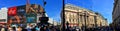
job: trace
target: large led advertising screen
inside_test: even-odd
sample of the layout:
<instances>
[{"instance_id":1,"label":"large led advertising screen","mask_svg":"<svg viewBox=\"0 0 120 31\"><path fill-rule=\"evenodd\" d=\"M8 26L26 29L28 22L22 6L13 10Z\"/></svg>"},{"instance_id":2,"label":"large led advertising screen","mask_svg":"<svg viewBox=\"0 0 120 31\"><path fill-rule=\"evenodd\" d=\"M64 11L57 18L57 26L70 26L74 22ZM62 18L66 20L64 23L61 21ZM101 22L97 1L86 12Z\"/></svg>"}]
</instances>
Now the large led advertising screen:
<instances>
[{"instance_id":1,"label":"large led advertising screen","mask_svg":"<svg viewBox=\"0 0 120 31\"><path fill-rule=\"evenodd\" d=\"M36 23L36 15L32 14L26 16L27 18L27 23Z\"/></svg>"},{"instance_id":2,"label":"large led advertising screen","mask_svg":"<svg viewBox=\"0 0 120 31\"><path fill-rule=\"evenodd\" d=\"M7 23L7 8L1 8L0 13L0 23Z\"/></svg>"},{"instance_id":3,"label":"large led advertising screen","mask_svg":"<svg viewBox=\"0 0 120 31\"><path fill-rule=\"evenodd\" d=\"M32 4L28 7L26 7L27 5L16 6L8 8L8 23L11 24L16 23L14 24L18 23L16 24L21 23L19 24L24 23L37 23L38 20L39 22L39 17L41 17L46 14L42 14L44 13L44 10L40 5ZM37 17L37 15L38 15L38 16Z\"/></svg>"},{"instance_id":4,"label":"large led advertising screen","mask_svg":"<svg viewBox=\"0 0 120 31\"><path fill-rule=\"evenodd\" d=\"M25 5L21 5L23 6L10 7L8 11L8 23L13 24L18 24L19 22L19 24L27 22L26 21L26 16L25 9Z\"/></svg>"}]
</instances>

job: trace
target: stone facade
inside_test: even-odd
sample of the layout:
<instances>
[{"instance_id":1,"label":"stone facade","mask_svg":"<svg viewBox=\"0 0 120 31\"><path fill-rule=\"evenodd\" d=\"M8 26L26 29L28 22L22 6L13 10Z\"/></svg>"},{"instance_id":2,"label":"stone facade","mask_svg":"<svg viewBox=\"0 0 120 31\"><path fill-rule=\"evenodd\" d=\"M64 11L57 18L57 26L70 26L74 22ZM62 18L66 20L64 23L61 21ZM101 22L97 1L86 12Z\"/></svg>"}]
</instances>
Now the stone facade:
<instances>
[{"instance_id":1,"label":"stone facade","mask_svg":"<svg viewBox=\"0 0 120 31\"><path fill-rule=\"evenodd\" d=\"M117 27L119 26L120 28L120 12L119 14L120 10L119 7L120 9L120 0L114 0L114 6L112 14L112 17L113 23L111 24Z\"/></svg>"},{"instance_id":2,"label":"stone facade","mask_svg":"<svg viewBox=\"0 0 120 31\"><path fill-rule=\"evenodd\" d=\"M103 15L100 15L100 14L87 9L80 7L70 4L66 4L65 7L65 21L69 23L69 27L70 25L72 27L77 26L81 28L82 26L86 26L88 28L92 27L90 28L95 27L95 25L99 27L100 26L108 26L107 21L108 20L104 20L106 19L101 16ZM61 11L61 17L63 16ZM61 19L62 19L63 18L61 18Z\"/></svg>"}]
</instances>

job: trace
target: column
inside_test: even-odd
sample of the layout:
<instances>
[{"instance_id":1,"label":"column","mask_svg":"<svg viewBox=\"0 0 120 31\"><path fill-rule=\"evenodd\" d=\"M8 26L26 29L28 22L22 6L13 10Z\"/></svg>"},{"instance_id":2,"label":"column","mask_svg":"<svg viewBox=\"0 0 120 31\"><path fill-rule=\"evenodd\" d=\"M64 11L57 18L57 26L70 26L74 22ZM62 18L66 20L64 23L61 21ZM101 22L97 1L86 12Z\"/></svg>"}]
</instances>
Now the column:
<instances>
[{"instance_id":1,"label":"column","mask_svg":"<svg viewBox=\"0 0 120 31\"><path fill-rule=\"evenodd\" d=\"M83 24L82 19L82 15L79 15L79 27L82 28Z\"/></svg>"},{"instance_id":2,"label":"column","mask_svg":"<svg viewBox=\"0 0 120 31\"><path fill-rule=\"evenodd\" d=\"M83 26L85 26L85 19L83 18L85 18L83 14L82 16Z\"/></svg>"},{"instance_id":3,"label":"column","mask_svg":"<svg viewBox=\"0 0 120 31\"><path fill-rule=\"evenodd\" d=\"M90 23L88 14L86 20L86 25L89 26L90 24L88 23Z\"/></svg>"},{"instance_id":4,"label":"column","mask_svg":"<svg viewBox=\"0 0 120 31\"><path fill-rule=\"evenodd\" d=\"M95 27L97 27L97 20L95 19L97 19L95 15L94 17Z\"/></svg>"},{"instance_id":5,"label":"column","mask_svg":"<svg viewBox=\"0 0 120 31\"><path fill-rule=\"evenodd\" d=\"M80 22L82 25L83 27L83 23L82 16L83 15L80 15L79 19L80 17Z\"/></svg>"}]
</instances>

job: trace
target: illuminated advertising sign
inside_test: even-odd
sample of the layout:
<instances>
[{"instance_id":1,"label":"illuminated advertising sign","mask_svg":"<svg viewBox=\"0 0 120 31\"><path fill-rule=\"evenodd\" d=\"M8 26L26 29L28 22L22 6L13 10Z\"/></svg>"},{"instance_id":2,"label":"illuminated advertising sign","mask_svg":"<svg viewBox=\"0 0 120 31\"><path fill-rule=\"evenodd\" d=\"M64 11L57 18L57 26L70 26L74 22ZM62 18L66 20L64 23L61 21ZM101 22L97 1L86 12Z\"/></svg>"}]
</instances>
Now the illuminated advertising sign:
<instances>
[{"instance_id":1,"label":"illuminated advertising sign","mask_svg":"<svg viewBox=\"0 0 120 31\"><path fill-rule=\"evenodd\" d=\"M32 4L31 7L30 6L28 10L27 8L26 12L27 14L32 13L38 14L39 13L44 12L44 10L40 5Z\"/></svg>"},{"instance_id":2,"label":"illuminated advertising sign","mask_svg":"<svg viewBox=\"0 0 120 31\"><path fill-rule=\"evenodd\" d=\"M43 8L39 6L41 5L38 5L32 4L27 10L26 5L19 6L15 7L12 7L8 8L8 22L11 23L27 23L25 22L30 23L36 23L38 19L39 20L40 19L38 18L43 16L44 15L40 13L45 11L43 9ZM42 16L37 16L39 14Z\"/></svg>"},{"instance_id":3,"label":"illuminated advertising sign","mask_svg":"<svg viewBox=\"0 0 120 31\"><path fill-rule=\"evenodd\" d=\"M28 23L36 23L36 15L34 14L29 14L26 16L27 22Z\"/></svg>"},{"instance_id":4,"label":"illuminated advertising sign","mask_svg":"<svg viewBox=\"0 0 120 31\"><path fill-rule=\"evenodd\" d=\"M27 17L27 23L35 23L36 20L34 19L37 17Z\"/></svg>"},{"instance_id":5,"label":"illuminated advertising sign","mask_svg":"<svg viewBox=\"0 0 120 31\"><path fill-rule=\"evenodd\" d=\"M20 19L20 23L26 23L26 14L25 9L25 5L21 5L23 6L17 6L17 13Z\"/></svg>"},{"instance_id":6,"label":"illuminated advertising sign","mask_svg":"<svg viewBox=\"0 0 120 31\"><path fill-rule=\"evenodd\" d=\"M25 23L26 21L26 17L25 13L26 15L25 10L25 6L23 4L23 6L11 7L10 6L8 13L9 13L8 16L9 14L8 19L8 23L12 23L10 24L16 23L14 24L19 23ZM13 12L13 13L12 14L12 12Z\"/></svg>"},{"instance_id":7,"label":"illuminated advertising sign","mask_svg":"<svg viewBox=\"0 0 120 31\"><path fill-rule=\"evenodd\" d=\"M26 15L27 23L36 23L37 21L37 17L38 5L32 4L34 5L30 5L32 6L27 10L26 11Z\"/></svg>"},{"instance_id":8,"label":"illuminated advertising sign","mask_svg":"<svg viewBox=\"0 0 120 31\"><path fill-rule=\"evenodd\" d=\"M0 11L0 23L6 23L7 21L7 8L2 8Z\"/></svg>"},{"instance_id":9,"label":"illuminated advertising sign","mask_svg":"<svg viewBox=\"0 0 120 31\"><path fill-rule=\"evenodd\" d=\"M8 16L13 16L17 14L16 10L18 9L15 7L11 7L9 8L8 9Z\"/></svg>"},{"instance_id":10,"label":"illuminated advertising sign","mask_svg":"<svg viewBox=\"0 0 120 31\"><path fill-rule=\"evenodd\" d=\"M25 5L21 5L23 6L18 6L17 9L17 14L20 15L25 15L26 13L25 9Z\"/></svg>"}]
</instances>

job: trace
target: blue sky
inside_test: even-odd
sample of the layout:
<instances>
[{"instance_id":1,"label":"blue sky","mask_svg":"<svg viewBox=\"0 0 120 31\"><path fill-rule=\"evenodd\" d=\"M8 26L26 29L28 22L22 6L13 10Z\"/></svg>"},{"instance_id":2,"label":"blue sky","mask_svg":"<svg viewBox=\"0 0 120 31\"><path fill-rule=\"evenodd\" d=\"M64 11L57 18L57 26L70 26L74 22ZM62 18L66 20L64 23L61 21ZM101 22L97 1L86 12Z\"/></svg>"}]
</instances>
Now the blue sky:
<instances>
[{"instance_id":1,"label":"blue sky","mask_svg":"<svg viewBox=\"0 0 120 31\"><path fill-rule=\"evenodd\" d=\"M70 3L75 5L78 6L92 10L96 12L98 12L104 16L104 17L108 19L108 23L111 23L112 21L112 16L113 4L113 0L65 0L65 3ZM47 2L46 7L45 5L45 10L49 17L57 20L58 22L60 19L60 13L62 9L62 0L46 0ZM0 0L0 8L5 7L10 7L14 6L25 5L26 4L26 0ZM42 0L30 0L30 3L33 4L38 4L42 6L43 6Z\"/></svg>"},{"instance_id":2,"label":"blue sky","mask_svg":"<svg viewBox=\"0 0 120 31\"><path fill-rule=\"evenodd\" d=\"M110 23L112 22L112 14L113 8L114 4L113 6L114 0L97 0L93 2L93 10L100 13L106 18L107 18L109 24Z\"/></svg>"}]
</instances>

